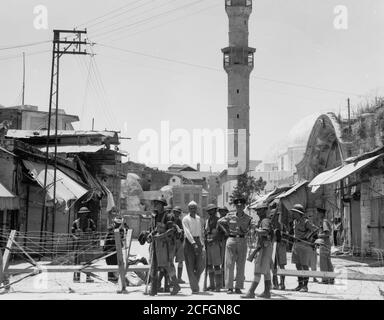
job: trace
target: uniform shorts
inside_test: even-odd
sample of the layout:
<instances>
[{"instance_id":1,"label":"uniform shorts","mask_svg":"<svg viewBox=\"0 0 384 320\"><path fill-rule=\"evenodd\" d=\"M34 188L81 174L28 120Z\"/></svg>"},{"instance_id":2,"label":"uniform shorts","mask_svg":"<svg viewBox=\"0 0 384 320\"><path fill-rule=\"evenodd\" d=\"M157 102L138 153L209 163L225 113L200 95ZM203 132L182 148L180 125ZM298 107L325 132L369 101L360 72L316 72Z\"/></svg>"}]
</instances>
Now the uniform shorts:
<instances>
[{"instance_id":1,"label":"uniform shorts","mask_svg":"<svg viewBox=\"0 0 384 320\"><path fill-rule=\"evenodd\" d=\"M313 259L313 249L309 246L305 244L299 242L295 242L292 249L292 263L310 267Z\"/></svg>"},{"instance_id":2,"label":"uniform shorts","mask_svg":"<svg viewBox=\"0 0 384 320\"><path fill-rule=\"evenodd\" d=\"M208 243L207 248L207 255L208 265L211 265L218 266L222 264L222 259L220 243L221 242L215 241Z\"/></svg>"},{"instance_id":3,"label":"uniform shorts","mask_svg":"<svg viewBox=\"0 0 384 320\"><path fill-rule=\"evenodd\" d=\"M172 262L175 250L174 246L172 247L167 241L161 240L155 240L155 250L157 262L157 266L160 267L169 267Z\"/></svg>"},{"instance_id":4,"label":"uniform shorts","mask_svg":"<svg viewBox=\"0 0 384 320\"><path fill-rule=\"evenodd\" d=\"M276 246L276 256L277 264L280 265L286 265L287 263L287 245L285 242L281 241L282 242L278 242Z\"/></svg>"},{"instance_id":5,"label":"uniform shorts","mask_svg":"<svg viewBox=\"0 0 384 320\"><path fill-rule=\"evenodd\" d=\"M177 263L185 261L184 252L183 242L179 240L176 240L175 251L175 260Z\"/></svg>"},{"instance_id":6,"label":"uniform shorts","mask_svg":"<svg viewBox=\"0 0 384 320\"><path fill-rule=\"evenodd\" d=\"M268 274L271 270L273 266L273 261L272 259L273 247L271 243L268 246L262 247L258 253L255 259L254 272L254 274Z\"/></svg>"}]
</instances>

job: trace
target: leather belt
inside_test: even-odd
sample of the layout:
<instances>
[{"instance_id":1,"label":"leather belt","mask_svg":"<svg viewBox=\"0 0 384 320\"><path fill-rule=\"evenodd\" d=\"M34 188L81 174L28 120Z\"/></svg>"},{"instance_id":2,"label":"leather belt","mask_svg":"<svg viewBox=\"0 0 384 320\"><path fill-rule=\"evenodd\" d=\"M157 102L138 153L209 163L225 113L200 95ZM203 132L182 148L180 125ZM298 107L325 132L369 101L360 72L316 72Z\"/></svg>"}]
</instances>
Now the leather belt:
<instances>
[{"instance_id":1,"label":"leather belt","mask_svg":"<svg viewBox=\"0 0 384 320\"><path fill-rule=\"evenodd\" d=\"M246 236L242 235L229 235L229 237L238 238L243 238Z\"/></svg>"}]
</instances>

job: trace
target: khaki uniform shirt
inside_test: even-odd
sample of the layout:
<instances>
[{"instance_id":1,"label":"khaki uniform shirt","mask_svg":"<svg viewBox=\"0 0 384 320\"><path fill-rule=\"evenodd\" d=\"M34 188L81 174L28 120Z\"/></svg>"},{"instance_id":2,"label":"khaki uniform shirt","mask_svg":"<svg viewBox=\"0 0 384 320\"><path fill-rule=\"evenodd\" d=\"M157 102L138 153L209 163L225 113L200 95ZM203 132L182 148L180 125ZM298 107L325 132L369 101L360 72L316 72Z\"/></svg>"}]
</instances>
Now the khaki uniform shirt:
<instances>
[{"instance_id":1,"label":"khaki uniform shirt","mask_svg":"<svg viewBox=\"0 0 384 320\"><path fill-rule=\"evenodd\" d=\"M239 216L237 216L236 212L230 212L224 217L219 219L218 223L226 227L229 232L229 235L234 237L239 236L244 237L250 229L253 224L253 222L252 217L246 214L245 213Z\"/></svg>"}]
</instances>

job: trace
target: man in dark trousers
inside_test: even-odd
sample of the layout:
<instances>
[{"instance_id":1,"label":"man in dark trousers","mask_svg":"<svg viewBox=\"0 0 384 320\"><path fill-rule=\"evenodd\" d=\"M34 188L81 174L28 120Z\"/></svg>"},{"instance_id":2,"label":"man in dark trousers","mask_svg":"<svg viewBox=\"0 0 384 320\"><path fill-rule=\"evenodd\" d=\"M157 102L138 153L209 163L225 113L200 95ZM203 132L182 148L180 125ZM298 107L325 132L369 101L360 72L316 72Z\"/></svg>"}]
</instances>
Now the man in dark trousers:
<instances>
[{"instance_id":1,"label":"man in dark trousers","mask_svg":"<svg viewBox=\"0 0 384 320\"><path fill-rule=\"evenodd\" d=\"M119 229L122 248L124 245L124 241L126 233L126 229L123 225L123 219L120 217L116 217L113 219L113 223L108 229L108 233L106 237L103 249L104 253L110 253L116 250L115 233L114 235L116 229ZM118 265L117 257L117 253L116 253L106 258L107 265ZM108 281L116 283L118 282L118 276L113 272L108 272Z\"/></svg>"},{"instance_id":2,"label":"man in dark trousers","mask_svg":"<svg viewBox=\"0 0 384 320\"><path fill-rule=\"evenodd\" d=\"M219 230L220 246L222 261L221 266L222 276L222 287L225 287L225 258L226 242L228 238L228 233L226 229L219 224ZM229 211L227 207L223 206L218 208L218 213L219 219L225 217Z\"/></svg>"},{"instance_id":3,"label":"man in dark trousers","mask_svg":"<svg viewBox=\"0 0 384 320\"><path fill-rule=\"evenodd\" d=\"M82 262L87 262L86 252L90 244L93 239L93 235L96 230L96 225L93 220L89 218L90 210L86 207L81 207L78 213L78 219L73 222L71 230L73 236L75 240L75 264L79 264ZM74 272L73 282L80 282L80 272ZM89 273L86 273L86 282L94 282Z\"/></svg>"},{"instance_id":4,"label":"man in dark trousers","mask_svg":"<svg viewBox=\"0 0 384 320\"><path fill-rule=\"evenodd\" d=\"M197 204L195 201L191 201L188 205L189 214L184 217L182 221L184 232L185 237L184 244L184 253L187 272L188 273L189 283L193 294L199 293L199 282L201 275L204 270L205 266L205 259L203 230L203 226L201 219L197 213Z\"/></svg>"},{"instance_id":5,"label":"man in dark trousers","mask_svg":"<svg viewBox=\"0 0 384 320\"><path fill-rule=\"evenodd\" d=\"M265 204L260 204L256 209L257 214L259 218L259 222L257 227L255 231L257 235L257 247L256 245L258 251L255 259L254 270L254 278L250 288L246 294L240 297L245 298L255 298L255 291L261 279L261 275L264 275L264 292L258 297L269 299L271 296L271 276L272 260L273 246L272 248L273 232L272 225L270 217L268 215L268 206Z\"/></svg>"},{"instance_id":6,"label":"man in dark trousers","mask_svg":"<svg viewBox=\"0 0 384 320\"><path fill-rule=\"evenodd\" d=\"M178 264L177 269L177 276L179 284L185 284L185 280L182 280L183 266L183 262L185 261L184 252L183 241L184 243L184 234L181 216L182 212L182 210L179 206L175 206L173 209L173 213L175 217L175 222L182 232L179 239L176 239L175 252L175 262Z\"/></svg>"},{"instance_id":7,"label":"man in dark trousers","mask_svg":"<svg viewBox=\"0 0 384 320\"><path fill-rule=\"evenodd\" d=\"M241 294L244 283L245 264L247 256L247 242L245 236L250 231L252 224L252 218L244 212L246 201L245 197L239 196L233 199L233 202L236 207L236 212L230 212L224 217L219 219L219 224L226 229L229 236L226 242L225 263L225 282L228 294L233 294L234 269L236 264L236 279L235 294Z\"/></svg>"},{"instance_id":8,"label":"man in dark trousers","mask_svg":"<svg viewBox=\"0 0 384 320\"><path fill-rule=\"evenodd\" d=\"M222 258L221 253L219 233L219 227L218 222L219 218L217 215L217 207L213 204L209 204L207 208L207 212L209 216L206 222L205 226L204 231L206 246L206 253L207 267L206 271L209 277L209 286L206 291L213 291L220 292L222 284L221 271Z\"/></svg>"},{"instance_id":9,"label":"man in dark trousers","mask_svg":"<svg viewBox=\"0 0 384 320\"><path fill-rule=\"evenodd\" d=\"M330 240L332 229L330 222L326 218L326 209L321 208L317 208L320 224L320 228L318 236L318 240L316 240L316 243L319 244L320 266L320 271L333 272L334 270L331 260L331 240ZM334 284L334 279L323 278L322 283L327 284Z\"/></svg>"},{"instance_id":10,"label":"man in dark trousers","mask_svg":"<svg viewBox=\"0 0 384 320\"><path fill-rule=\"evenodd\" d=\"M296 264L296 270L303 270L308 271L311 263L311 259L313 258L313 248L309 242L309 235L314 232L317 228L310 222L306 216L304 207L300 204L295 204L291 210L294 221L294 235L295 241L292 250L292 263ZM298 285L295 289L295 291L308 292L308 277L298 277Z\"/></svg>"},{"instance_id":11,"label":"man in dark trousers","mask_svg":"<svg viewBox=\"0 0 384 320\"><path fill-rule=\"evenodd\" d=\"M164 198L160 197L154 201L154 223L151 228L150 232L147 236L148 242L153 242L150 254L152 258L151 261L151 288L150 295L156 295L158 291L158 272L159 270L165 274L168 274L170 279L170 286L172 286L171 295L175 295L181 290L177 280L173 262L175 249L174 246L175 238L179 236L181 232L174 222L175 220L173 214L166 214L164 208L167 203Z\"/></svg>"},{"instance_id":12,"label":"man in dark trousers","mask_svg":"<svg viewBox=\"0 0 384 320\"><path fill-rule=\"evenodd\" d=\"M287 228L281 221L281 208L279 202L273 202L270 206L270 215L273 231L274 229L274 238L276 241L276 248L275 259L273 267L273 275L272 282L274 290L280 289L281 290L285 290L285 276L280 276L280 285L278 282L277 271L277 267L284 270L287 263L287 249L288 243L286 237L282 234L286 233Z\"/></svg>"}]
</instances>

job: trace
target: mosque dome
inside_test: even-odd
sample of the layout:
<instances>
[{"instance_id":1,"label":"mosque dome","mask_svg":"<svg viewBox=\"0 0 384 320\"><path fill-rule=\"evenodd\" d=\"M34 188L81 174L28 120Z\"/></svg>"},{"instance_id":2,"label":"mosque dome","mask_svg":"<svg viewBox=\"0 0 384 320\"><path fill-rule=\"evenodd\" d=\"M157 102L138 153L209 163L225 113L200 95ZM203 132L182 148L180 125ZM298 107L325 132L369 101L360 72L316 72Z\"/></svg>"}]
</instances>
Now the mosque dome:
<instances>
[{"instance_id":1,"label":"mosque dome","mask_svg":"<svg viewBox=\"0 0 384 320\"><path fill-rule=\"evenodd\" d=\"M300 120L289 132L287 136L287 140L286 147L306 147L308 140L310 134L317 118L322 114L318 113L315 113L317 114L312 114Z\"/></svg>"},{"instance_id":2,"label":"mosque dome","mask_svg":"<svg viewBox=\"0 0 384 320\"><path fill-rule=\"evenodd\" d=\"M264 162L277 162L279 156L287 152L287 148L305 148L307 144L310 134L315 123L317 119L322 113L315 113L310 115L303 118L292 127L289 131L285 138L282 139L278 142L271 146L268 151L264 158Z\"/></svg>"}]
</instances>

